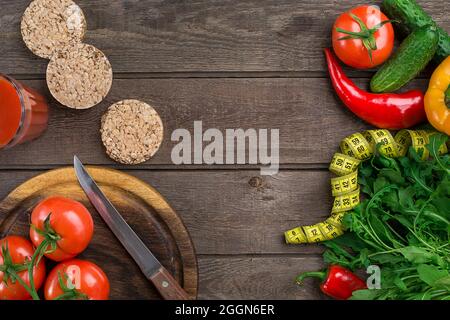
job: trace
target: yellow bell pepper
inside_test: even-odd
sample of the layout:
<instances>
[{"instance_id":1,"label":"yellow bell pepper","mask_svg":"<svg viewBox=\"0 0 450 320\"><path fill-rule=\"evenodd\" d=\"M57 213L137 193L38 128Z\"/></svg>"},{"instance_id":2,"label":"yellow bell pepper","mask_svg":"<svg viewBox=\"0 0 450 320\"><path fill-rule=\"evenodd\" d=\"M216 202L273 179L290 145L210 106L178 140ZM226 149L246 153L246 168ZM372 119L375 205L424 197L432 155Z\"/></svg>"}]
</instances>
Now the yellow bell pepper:
<instances>
[{"instance_id":1,"label":"yellow bell pepper","mask_svg":"<svg viewBox=\"0 0 450 320\"><path fill-rule=\"evenodd\" d=\"M446 100L449 100L450 90L450 56L448 56L437 68L434 72L430 80L428 91L426 93L424 102L426 115L429 121L436 129L450 136L450 108L446 105Z\"/></svg>"}]
</instances>

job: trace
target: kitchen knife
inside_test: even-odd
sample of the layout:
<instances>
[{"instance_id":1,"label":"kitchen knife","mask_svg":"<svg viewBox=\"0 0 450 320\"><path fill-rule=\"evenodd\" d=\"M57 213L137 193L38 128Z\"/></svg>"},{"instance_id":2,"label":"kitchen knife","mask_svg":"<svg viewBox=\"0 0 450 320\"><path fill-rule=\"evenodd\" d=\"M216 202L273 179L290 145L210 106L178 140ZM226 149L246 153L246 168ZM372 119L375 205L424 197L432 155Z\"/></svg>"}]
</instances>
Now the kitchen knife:
<instances>
[{"instance_id":1,"label":"kitchen knife","mask_svg":"<svg viewBox=\"0 0 450 320\"><path fill-rule=\"evenodd\" d=\"M74 165L77 178L82 188L91 202L105 222L135 261L145 275L155 286L163 298L169 300L188 300L189 298L187 294L169 272L157 259L126 222L121 215L104 194L93 179L86 170L77 156L74 156Z\"/></svg>"}]
</instances>

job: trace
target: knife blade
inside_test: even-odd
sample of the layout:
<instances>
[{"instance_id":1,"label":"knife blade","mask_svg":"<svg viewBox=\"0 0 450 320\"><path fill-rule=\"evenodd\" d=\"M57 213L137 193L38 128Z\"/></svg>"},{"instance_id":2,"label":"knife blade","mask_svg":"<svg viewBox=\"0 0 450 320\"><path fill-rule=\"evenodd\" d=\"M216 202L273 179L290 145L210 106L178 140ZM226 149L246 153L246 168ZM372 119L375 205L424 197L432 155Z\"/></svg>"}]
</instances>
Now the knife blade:
<instances>
[{"instance_id":1,"label":"knife blade","mask_svg":"<svg viewBox=\"0 0 450 320\"><path fill-rule=\"evenodd\" d=\"M140 268L143 273L155 286L163 298L170 300L189 300L188 295L181 287L166 268L164 268L158 260L126 222L118 211L101 190L94 180L89 174L77 156L74 156L74 166L77 178L82 188L90 201L105 222L119 241L131 256Z\"/></svg>"}]
</instances>

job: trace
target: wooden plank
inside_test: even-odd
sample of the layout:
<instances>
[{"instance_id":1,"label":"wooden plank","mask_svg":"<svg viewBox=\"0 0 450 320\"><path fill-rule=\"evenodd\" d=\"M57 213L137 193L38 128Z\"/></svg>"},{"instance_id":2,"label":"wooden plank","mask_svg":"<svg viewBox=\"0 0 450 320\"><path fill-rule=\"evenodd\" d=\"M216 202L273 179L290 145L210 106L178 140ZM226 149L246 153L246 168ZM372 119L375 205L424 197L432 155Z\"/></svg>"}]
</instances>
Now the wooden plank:
<instances>
[{"instance_id":1,"label":"wooden plank","mask_svg":"<svg viewBox=\"0 0 450 320\"><path fill-rule=\"evenodd\" d=\"M198 254L278 254L282 253L299 254L319 253L324 249L318 245L287 246L284 242L283 231L301 225L313 224L326 218L329 214L332 200L329 183L330 174L325 171L283 171L273 177L261 177L258 171L237 171L233 170L215 171L190 170L186 171L145 171L137 170L128 172L155 187L182 218L192 238ZM14 188L31 177L37 175L39 171L0 171L0 200Z\"/></svg>"},{"instance_id":2,"label":"wooden plank","mask_svg":"<svg viewBox=\"0 0 450 320\"><path fill-rule=\"evenodd\" d=\"M327 164L339 145L340 140L349 134L369 128L346 109L335 95L328 79L314 78L294 78L292 79L137 79L115 80L110 94L102 104L89 110L80 111L61 107L49 96L52 105L49 129L39 140L8 150L0 152L0 167L50 166L72 163L73 155L77 154L84 162L91 164L114 164L105 154L99 134L100 118L109 105L122 99L131 98L141 99L153 104L162 117L165 128L165 138L162 147L153 159L144 164L133 168L149 168L153 165L172 165L171 155L172 149L178 142L171 142L171 134L175 129L186 128L193 134L193 121L203 121L203 128L218 128L225 134L225 129L229 128L280 129L280 164ZM44 81L32 80L25 83L49 95ZM424 80L417 80L409 86L425 88L428 83ZM367 85L367 80L360 79L358 83L363 87Z\"/></svg>"},{"instance_id":3,"label":"wooden plank","mask_svg":"<svg viewBox=\"0 0 450 320\"><path fill-rule=\"evenodd\" d=\"M204 256L199 258L199 271L200 275L199 292L199 299L320 299L327 299L325 295L320 292L319 287L319 281L307 278L301 287L295 284L294 279L300 273L306 271L315 271L323 268L323 264L321 256L313 256L303 257L290 257L286 256L276 257L234 257L220 258Z\"/></svg>"},{"instance_id":4,"label":"wooden plank","mask_svg":"<svg viewBox=\"0 0 450 320\"><path fill-rule=\"evenodd\" d=\"M174 1L152 0L143 1L121 0L77 0L87 16L89 30L86 40L104 51L110 57L115 73L150 72L208 72L221 71L236 72L245 71L324 72L325 65L321 49L330 45L330 35L333 22L339 14L362 3L358 0L333 1L327 0L218 0ZM20 19L30 0L2 0L0 15L0 24L2 28L0 35L0 70L5 73L24 74L44 74L47 62L36 57L25 48L20 33ZM446 1L432 1L420 0L418 1L445 29L450 30L450 18L447 12Z\"/></svg>"}]
</instances>

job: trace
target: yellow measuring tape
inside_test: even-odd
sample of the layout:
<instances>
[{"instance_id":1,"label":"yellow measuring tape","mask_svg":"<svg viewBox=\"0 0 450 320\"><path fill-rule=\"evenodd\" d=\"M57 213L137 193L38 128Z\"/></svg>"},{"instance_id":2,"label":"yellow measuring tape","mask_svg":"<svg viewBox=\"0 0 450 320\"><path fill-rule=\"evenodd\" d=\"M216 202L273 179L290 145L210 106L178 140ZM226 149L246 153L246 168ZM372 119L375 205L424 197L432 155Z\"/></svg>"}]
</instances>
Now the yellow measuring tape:
<instances>
[{"instance_id":1,"label":"yellow measuring tape","mask_svg":"<svg viewBox=\"0 0 450 320\"><path fill-rule=\"evenodd\" d=\"M343 218L346 212L350 211L358 205L360 201L360 191L358 181L358 168L361 161L367 160L372 156L377 145L380 153L387 157L395 158L405 156L409 147L412 146L418 154L422 154L422 159L426 159L430 156L426 146L429 142L429 137L436 132L432 131L420 130L401 130L393 137L389 131L384 129L378 130L369 130L362 133L356 133L344 138L340 144L341 153L335 153L330 163L329 170L337 176L331 179L331 190L334 197L333 206L331 210L331 216L324 221L311 226L302 226L289 230L285 232L285 239L288 244L315 243L333 239L343 234L344 230L342 223ZM445 144L439 150L441 154L449 152Z\"/></svg>"}]
</instances>

